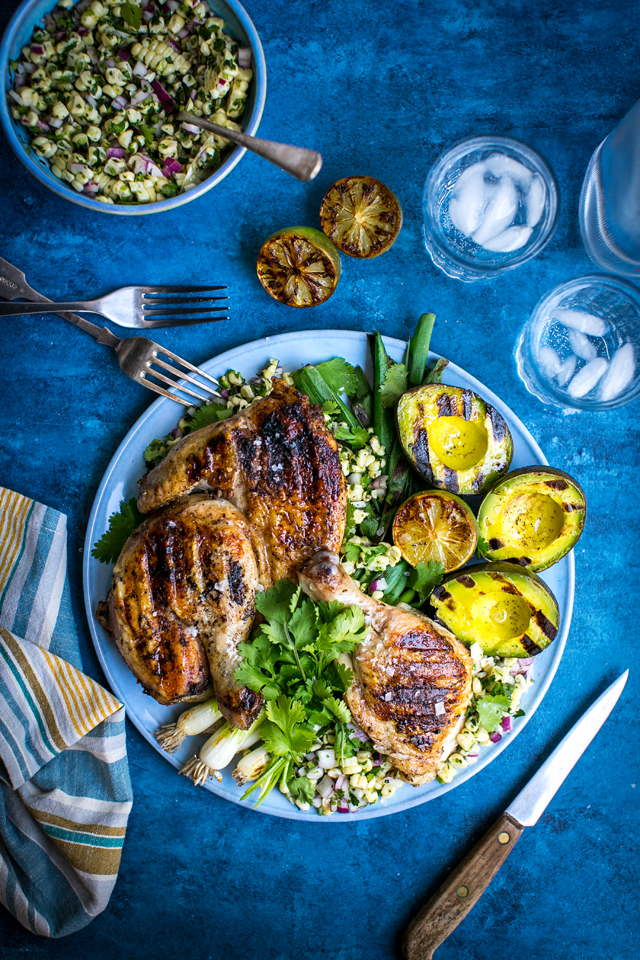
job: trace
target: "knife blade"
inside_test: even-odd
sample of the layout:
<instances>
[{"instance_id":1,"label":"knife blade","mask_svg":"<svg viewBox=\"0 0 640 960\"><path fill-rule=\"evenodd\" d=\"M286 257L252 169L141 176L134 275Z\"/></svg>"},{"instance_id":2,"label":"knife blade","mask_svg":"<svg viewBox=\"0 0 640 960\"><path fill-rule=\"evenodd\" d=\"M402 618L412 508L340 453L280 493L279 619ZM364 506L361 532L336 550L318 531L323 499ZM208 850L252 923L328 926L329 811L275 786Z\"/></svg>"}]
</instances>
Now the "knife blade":
<instances>
[{"instance_id":1,"label":"knife blade","mask_svg":"<svg viewBox=\"0 0 640 960\"><path fill-rule=\"evenodd\" d=\"M629 671L627 670L603 692L575 724L514 800L460 864L451 873L429 901L419 912L408 927L403 941L403 952L407 960L431 960L434 951L466 916L495 876L524 830L525 826L534 826L561 785L611 713L625 685Z\"/></svg>"}]
</instances>

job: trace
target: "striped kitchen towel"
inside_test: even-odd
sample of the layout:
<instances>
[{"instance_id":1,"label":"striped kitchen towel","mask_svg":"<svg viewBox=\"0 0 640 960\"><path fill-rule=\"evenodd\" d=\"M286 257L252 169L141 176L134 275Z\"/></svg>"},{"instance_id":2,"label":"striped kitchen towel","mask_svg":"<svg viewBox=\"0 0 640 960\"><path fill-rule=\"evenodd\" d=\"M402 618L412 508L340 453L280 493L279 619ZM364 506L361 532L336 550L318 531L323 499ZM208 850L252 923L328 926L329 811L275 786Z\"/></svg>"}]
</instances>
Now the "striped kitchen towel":
<instances>
[{"instance_id":1,"label":"striped kitchen towel","mask_svg":"<svg viewBox=\"0 0 640 960\"><path fill-rule=\"evenodd\" d=\"M0 486L0 901L30 932L57 938L81 929L107 906L116 879L132 797L126 753L124 709L111 693L82 673L79 641L71 609L66 567L66 517L56 511Z\"/></svg>"}]
</instances>

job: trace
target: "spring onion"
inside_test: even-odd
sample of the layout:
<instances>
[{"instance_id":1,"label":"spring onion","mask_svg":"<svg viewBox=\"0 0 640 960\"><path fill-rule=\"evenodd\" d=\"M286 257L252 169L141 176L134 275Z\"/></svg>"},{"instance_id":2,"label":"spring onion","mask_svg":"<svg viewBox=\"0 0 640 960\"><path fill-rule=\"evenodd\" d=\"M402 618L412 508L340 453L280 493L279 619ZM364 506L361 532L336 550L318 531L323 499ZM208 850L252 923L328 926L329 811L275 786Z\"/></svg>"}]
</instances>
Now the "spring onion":
<instances>
[{"instance_id":1,"label":"spring onion","mask_svg":"<svg viewBox=\"0 0 640 960\"><path fill-rule=\"evenodd\" d=\"M181 746L187 736L197 735L207 732L222 716L214 697L203 703L200 703L184 712L176 723L163 725L156 734L156 738L163 750L169 753L173 753Z\"/></svg>"},{"instance_id":2,"label":"spring onion","mask_svg":"<svg viewBox=\"0 0 640 960\"><path fill-rule=\"evenodd\" d=\"M262 713L248 731L236 727L227 721L207 740L197 755L193 757L183 765L179 772L185 775L197 785L202 785L211 777L221 782L222 778L220 771L227 767L237 753L257 743L261 739L258 729L264 718Z\"/></svg>"}]
</instances>

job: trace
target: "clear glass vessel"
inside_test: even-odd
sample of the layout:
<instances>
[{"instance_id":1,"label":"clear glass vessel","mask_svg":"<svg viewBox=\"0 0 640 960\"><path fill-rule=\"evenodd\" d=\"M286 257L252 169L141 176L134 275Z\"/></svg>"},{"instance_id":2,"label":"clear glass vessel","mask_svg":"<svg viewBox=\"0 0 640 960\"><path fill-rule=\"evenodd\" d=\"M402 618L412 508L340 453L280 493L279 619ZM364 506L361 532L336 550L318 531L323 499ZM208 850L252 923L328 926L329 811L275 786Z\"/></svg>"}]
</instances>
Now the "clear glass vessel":
<instances>
[{"instance_id":1,"label":"clear glass vessel","mask_svg":"<svg viewBox=\"0 0 640 960\"><path fill-rule=\"evenodd\" d=\"M621 406L637 398L640 391L640 290L623 279L604 275L589 275L572 280L553 289L539 302L523 329L516 350L518 371L528 390L543 402L581 410L605 410Z\"/></svg>"},{"instance_id":2,"label":"clear glass vessel","mask_svg":"<svg viewBox=\"0 0 640 960\"><path fill-rule=\"evenodd\" d=\"M426 180L423 197L423 235L426 248L434 263L449 276L466 282L492 278L525 262L538 254L550 240L556 225L558 210L558 192L555 178L545 161L526 145L510 138L485 136L471 138L453 146L431 169Z\"/></svg>"}]
</instances>

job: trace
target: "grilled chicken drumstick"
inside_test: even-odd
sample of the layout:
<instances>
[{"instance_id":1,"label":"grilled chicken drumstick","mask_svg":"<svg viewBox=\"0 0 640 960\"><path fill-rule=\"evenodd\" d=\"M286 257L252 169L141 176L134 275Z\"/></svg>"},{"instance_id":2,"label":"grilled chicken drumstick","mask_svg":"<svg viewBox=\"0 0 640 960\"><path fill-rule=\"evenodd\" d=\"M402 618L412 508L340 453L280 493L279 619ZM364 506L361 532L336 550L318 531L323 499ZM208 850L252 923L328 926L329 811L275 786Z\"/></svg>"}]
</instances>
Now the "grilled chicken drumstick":
<instances>
[{"instance_id":1,"label":"grilled chicken drumstick","mask_svg":"<svg viewBox=\"0 0 640 960\"><path fill-rule=\"evenodd\" d=\"M360 606L370 629L368 637L355 651L353 660L354 682L345 696L355 722L393 762L412 784L419 785L434 778L438 767L455 747L455 737L462 727L471 692L473 661L467 649L454 635L425 616L401 610L366 596L340 566L337 555L321 550L300 572L299 579L303 589L312 599Z\"/></svg>"},{"instance_id":2,"label":"grilled chicken drumstick","mask_svg":"<svg viewBox=\"0 0 640 960\"><path fill-rule=\"evenodd\" d=\"M326 427L321 408L310 404L306 397L276 377L272 392L231 417L188 435L176 444L162 462L145 477L140 486L138 508L145 515L199 488L218 493L238 506L262 536L273 581L285 578L295 580L299 567L320 548L339 550L345 528L347 503L346 488L335 439Z\"/></svg>"}]
</instances>

